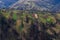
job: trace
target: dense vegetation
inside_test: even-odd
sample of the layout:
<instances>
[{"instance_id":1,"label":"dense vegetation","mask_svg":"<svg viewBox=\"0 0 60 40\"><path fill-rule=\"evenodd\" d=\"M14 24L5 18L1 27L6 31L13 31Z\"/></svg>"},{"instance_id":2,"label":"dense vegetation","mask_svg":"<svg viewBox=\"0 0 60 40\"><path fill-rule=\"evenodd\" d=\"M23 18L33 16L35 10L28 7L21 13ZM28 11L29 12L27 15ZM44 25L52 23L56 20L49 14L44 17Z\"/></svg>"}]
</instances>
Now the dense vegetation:
<instances>
[{"instance_id":1,"label":"dense vegetation","mask_svg":"<svg viewBox=\"0 0 60 40\"><path fill-rule=\"evenodd\" d=\"M44 12L46 13L40 12L31 12L27 11L15 10L0 10L0 39L3 40L60 40L60 13L52 14L53 13ZM38 18L36 18L32 15L34 14L37 14L38 16Z\"/></svg>"}]
</instances>

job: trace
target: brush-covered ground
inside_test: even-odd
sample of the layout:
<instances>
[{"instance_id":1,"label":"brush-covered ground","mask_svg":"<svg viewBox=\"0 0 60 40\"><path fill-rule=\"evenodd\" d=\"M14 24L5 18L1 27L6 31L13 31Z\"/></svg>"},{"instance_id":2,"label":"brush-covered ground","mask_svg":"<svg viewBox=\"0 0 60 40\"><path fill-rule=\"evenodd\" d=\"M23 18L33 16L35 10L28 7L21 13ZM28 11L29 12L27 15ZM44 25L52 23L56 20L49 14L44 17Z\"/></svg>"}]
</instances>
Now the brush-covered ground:
<instances>
[{"instance_id":1,"label":"brush-covered ground","mask_svg":"<svg viewBox=\"0 0 60 40\"><path fill-rule=\"evenodd\" d=\"M35 12L31 13L33 12L24 11L14 10L15 11L9 10L11 11L7 10L3 10L1 11L0 9L0 39L3 40L60 40L60 13L58 13L54 14L45 12L45 13L40 12L36 12L36 13ZM37 19L32 15L34 14L37 14L38 18Z\"/></svg>"}]
</instances>

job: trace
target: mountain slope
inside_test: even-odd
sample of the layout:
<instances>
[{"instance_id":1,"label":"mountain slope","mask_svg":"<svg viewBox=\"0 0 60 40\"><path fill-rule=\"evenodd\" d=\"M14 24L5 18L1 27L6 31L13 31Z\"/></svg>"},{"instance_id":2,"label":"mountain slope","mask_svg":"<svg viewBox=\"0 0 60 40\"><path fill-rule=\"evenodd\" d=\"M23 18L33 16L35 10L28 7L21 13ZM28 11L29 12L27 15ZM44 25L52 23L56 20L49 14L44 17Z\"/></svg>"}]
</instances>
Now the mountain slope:
<instances>
[{"instance_id":1,"label":"mountain slope","mask_svg":"<svg viewBox=\"0 0 60 40\"><path fill-rule=\"evenodd\" d=\"M4 8L2 7L13 9L26 10L33 10L46 11L51 11L51 12L55 11L59 11L60 9L60 0L0 0L1 1L0 4L0 8ZM2 2L2 3L1 4L1 2ZM58 7L59 7L59 8L58 9Z\"/></svg>"},{"instance_id":2,"label":"mountain slope","mask_svg":"<svg viewBox=\"0 0 60 40\"><path fill-rule=\"evenodd\" d=\"M57 9L58 9L57 6L58 5L60 1L60 0L55 1L57 0L21 0L23 1L20 0L19 1L12 5L10 8L18 9L29 10L34 10L47 11L58 11L56 10L52 10L56 8ZM59 5L59 6L60 6L60 5Z\"/></svg>"},{"instance_id":3,"label":"mountain slope","mask_svg":"<svg viewBox=\"0 0 60 40\"><path fill-rule=\"evenodd\" d=\"M5 7L4 2L0 1L0 8L1 8Z\"/></svg>"},{"instance_id":4,"label":"mountain slope","mask_svg":"<svg viewBox=\"0 0 60 40\"><path fill-rule=\"evenodd\" d=\"M0 2L0 8L2 6L2 8L5 6L5 8L9 8L9 6L13 4L19 0L0 0L0 1L4 3L2 4ZM3 6L1 5L5 5Z\"/></svg>"}]
</instances>

